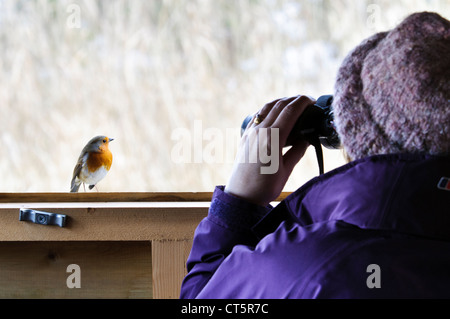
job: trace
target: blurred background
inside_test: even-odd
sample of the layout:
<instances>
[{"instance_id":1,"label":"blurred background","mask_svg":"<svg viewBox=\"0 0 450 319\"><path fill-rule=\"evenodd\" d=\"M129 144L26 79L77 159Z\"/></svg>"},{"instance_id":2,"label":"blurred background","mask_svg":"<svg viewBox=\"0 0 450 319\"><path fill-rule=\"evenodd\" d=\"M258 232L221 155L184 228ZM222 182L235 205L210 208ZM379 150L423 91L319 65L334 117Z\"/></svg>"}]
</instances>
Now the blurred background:
<instances>
[{"instance_id":1,"label":"blurred background","mask_svg":"<svg viewBox=\"0 0 450 319\"><path fill-rule=\"evenodd\" d=\"M303 94L315 97L333 92L334 79L341 61L350 50L371 34L391 28L412 12L429 10L450 18L450 1L446 0L137 0L130 1L116 0L57 1L53 0L0 0L0 192L68 192L75 162L82 148L95 135L106 135L116 139L110 146L114 159L111 170L105 179L98 184L99 191L147 192L156 191L213 191L214 185L225 184L230 173L239 138L239 128L246 115L255 112L266 103L280 97ZM319 173L314 151L310 149L289 180L284 191L292 191ZM328 171L345 163L342 152L325 150L325 167Z\"/></svg>"}]
</instances>

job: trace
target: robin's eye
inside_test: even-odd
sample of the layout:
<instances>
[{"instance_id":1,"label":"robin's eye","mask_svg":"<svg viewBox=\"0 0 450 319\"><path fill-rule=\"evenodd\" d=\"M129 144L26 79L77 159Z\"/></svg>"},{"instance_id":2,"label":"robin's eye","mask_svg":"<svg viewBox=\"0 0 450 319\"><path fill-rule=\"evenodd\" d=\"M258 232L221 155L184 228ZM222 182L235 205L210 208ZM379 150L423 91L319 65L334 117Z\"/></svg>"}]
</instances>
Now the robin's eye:
<instances>
[{"instance_id":1,"label":"robin's eye","mask_svg":"<svg viewBox=\"0 0 450 319\"><path fill-rule=\"evenodd\" d=\"M106 143L106 139L103 139L103 143Z\"/></svg>"}]
</instances>

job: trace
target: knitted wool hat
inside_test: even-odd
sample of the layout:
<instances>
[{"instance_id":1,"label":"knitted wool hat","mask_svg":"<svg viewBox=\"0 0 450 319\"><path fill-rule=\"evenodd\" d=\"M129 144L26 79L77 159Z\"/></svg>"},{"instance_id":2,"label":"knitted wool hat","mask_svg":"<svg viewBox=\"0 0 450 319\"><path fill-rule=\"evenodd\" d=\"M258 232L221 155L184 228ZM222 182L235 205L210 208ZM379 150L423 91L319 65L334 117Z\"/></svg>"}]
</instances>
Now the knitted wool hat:
<instances>
[{"instance_id":1,"label":"knitted wool hat","mask_svg":"<svg viewBox=\"0 0 450 319\"><path fill-rule=\"evenodd\" d=\"M410 15L399 25L389 32L378 33L364 41L345 58L337 76L333 105L336 128L345 150L353 160L377 154L406 153L450 154L450 22L435 13L423 12Z\"/></svg>"}]
</instances>

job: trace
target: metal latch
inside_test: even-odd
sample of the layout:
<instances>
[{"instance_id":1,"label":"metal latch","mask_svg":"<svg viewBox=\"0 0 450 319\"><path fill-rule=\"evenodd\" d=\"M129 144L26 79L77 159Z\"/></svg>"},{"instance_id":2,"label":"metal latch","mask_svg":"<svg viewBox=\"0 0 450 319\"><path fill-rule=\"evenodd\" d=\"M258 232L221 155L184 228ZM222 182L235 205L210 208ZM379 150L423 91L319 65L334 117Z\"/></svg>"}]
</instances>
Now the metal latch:
<instances>
[{"instance_id":1,"label":"metal latch","mask_svg":"<svg viewBox=\"0 0 450 319\"><path fill-rule=\"evenodd\" d=\"M36 224L47 225L56 225L61 227L65 227L67 217L66 215L46 212L29 209L20 209L19 221L28 221L32 222Z\"/></svg>"}]
</instances>

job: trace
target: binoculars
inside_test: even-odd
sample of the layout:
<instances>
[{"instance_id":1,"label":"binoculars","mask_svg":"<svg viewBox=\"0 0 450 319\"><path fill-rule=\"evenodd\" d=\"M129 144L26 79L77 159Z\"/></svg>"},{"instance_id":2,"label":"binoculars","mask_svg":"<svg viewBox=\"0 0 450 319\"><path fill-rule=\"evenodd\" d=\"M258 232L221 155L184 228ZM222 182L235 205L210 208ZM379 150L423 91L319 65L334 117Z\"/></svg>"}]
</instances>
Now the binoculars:
<instances>
[{"instance_id":1,"label":"binoculars","mask_svg":"<svg viewBox=\"0 0 450 319\"><path fill-rule=\"evenodd\" d=\"M307 107L294 126L294 127L290 133L285 146L290 146L296 140L301 139L305 140L315 147L319 165L320 174L323 174L323 155L321 145L329 149L340 149L340 141L334 125L334 119L332 105L333 99L333 95L324 95L319 97L314 105ZM249 114L243 122L241 128L241 136L251 120L254 116Z\"/></svg>"}]
</instances>

